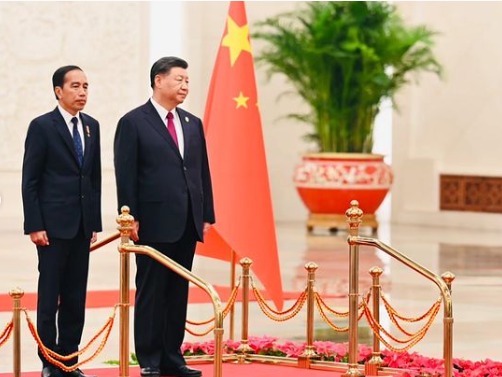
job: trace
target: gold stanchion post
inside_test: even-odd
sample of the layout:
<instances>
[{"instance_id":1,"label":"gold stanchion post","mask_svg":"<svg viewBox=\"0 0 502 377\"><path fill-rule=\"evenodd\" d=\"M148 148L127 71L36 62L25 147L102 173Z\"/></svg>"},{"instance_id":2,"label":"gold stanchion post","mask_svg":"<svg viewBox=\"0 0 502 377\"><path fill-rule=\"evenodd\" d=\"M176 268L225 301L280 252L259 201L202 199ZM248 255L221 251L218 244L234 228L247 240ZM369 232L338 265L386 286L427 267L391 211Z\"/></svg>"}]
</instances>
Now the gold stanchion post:
<instances>
[{"instance_id":1,"label":"gold stanchion post","mask_svg":"<svg viewBox=\"0 0 502 377\"><path fill-rule=\"evenodd\" d=\"M129 377L129 322L130 302L129 298L130 264L129 252L123 251L122 246L130 243L130 236L133 228L134 218L130 213L130 208L124 205L121 209L121 215L118 216L117 221L119 225L117 229L120 231L120 245L117 247L120 254L120 326L119 342L120 346L119 355L119 377Z\"/></svg>"},{"instance_id":2,"label":"gold stanchion post","mask_svg":"<svg viewBox=\"0 0 502 377\"><path fill-rule=\"evenodd\" d=\"M381 292L380 277L383 273L383 269L379 267L375 266L370 269L370 273L372 277L372 290L373 316L376 322L379 323L380 303L380 296ZM373 350L371 359L365 364L365 375L378 375L378 371L382 365L382 361L380 349L380 341L377 335L379 332L378 328L373 330L375 332L373 335Z\"/></svg>"},{"instance_id":3,"label":"gold stanchion post","mask_svg":"<svg viewBox=\"0 0 502 377\"><path fill-rule=\"evenodd\" d=\"M231 259L230 264L231 262L230 285L231 291L235 290L236 284L235 280L236 278L235 268L236 262L236 254L234 250L231 250ZM230 319L229 330L229 339L232 340L234 339L235 317L235 307L236 306L232 305L229 315Z\"/></svg>"},{"instance_id":4,"label":"gold stanchion post","mask_svg":"<svg viewBox=\"0 0 502 377\"><path fill-rule=\"evenodd\" d=\"M443 355L445 362L445 377L453 377L453 311L452 306L445 303L444 316L444 346ZM441 275L442 280L446 283L451 295L452 289L452 284L455 278L454 274L450 272L446 272Z\"/></svg>"},{"instance_id":5,"label":"gold stanchion post","mask_svg":"<svg viewBox=\"0 0 502 377\"><path fill-rule=\"evenodd\" d=\"M359 250L359 245L349 244L349 365L347 370L342 376L346 377L363 376L363 374L358 368L358 301L359 297L358 288ZM362 221L363 211L359 208L359 204L356 200L352 200L351 207L346 212L347 222L349 225L349 232L350 236L358 236L359 231L359 227Z\"/></svg>"},{"instance_id":6,"label":"gold stanchion post","mask_svg":"<svg viewBox=\"0 0 502 377\"><path fill-rule=\"evenodd\" d=\"M315 274L318 267L316 263L310 262L305 265L305 269L308 271L307 280L307 325L306 336L307 340L305 349L302 354L298 358L298 366L302 368L310 368L310 359L318 357L317 353L315 352L313 344L314 340L314 321L315 287Z\"/></svg>"},{"instance_id":7,"label":"gold stanchion post","mask_svg":"<svg viewBox=\"0 0 502 377\"><path fill-rule=\"evenodd\" d=\"M217 324L214 330L215 340L214 366L214 372L213 377L222 377L223 350L223 331L224 333L223 324L223 317L222 313L217 314L216 323Z\"/></svg>"},{"instance_id":8,"label":"gold stanchion post","mask_svg":"<svg viewBox=\"0 0 502 377\"><path fill-rule=\"evenodd\" d=\"M238 354L238 363L244 363L246 360L246 355L252 351L252 350L248 343L249 310L249 297L250 275L250 267L253 261L249 258L245 257L240 260L240 263L242 267L242 275L243 279L242 284L242 332L241 341L240 345L237 350Z\"/></svg>"},{"instance_id":9,"label":"gold stanchion post","mask_svg":"<svg viewBox=\"0 0 502 377\"><path fill-rule=\"evenodd\" d=\"M21 377L21 338L20 321L21 303L21 299L24 295L24 291L19 288L15 288L9 292L9 294L13 300L13 365L13 377Z\"/></svg>"}]
</instances>

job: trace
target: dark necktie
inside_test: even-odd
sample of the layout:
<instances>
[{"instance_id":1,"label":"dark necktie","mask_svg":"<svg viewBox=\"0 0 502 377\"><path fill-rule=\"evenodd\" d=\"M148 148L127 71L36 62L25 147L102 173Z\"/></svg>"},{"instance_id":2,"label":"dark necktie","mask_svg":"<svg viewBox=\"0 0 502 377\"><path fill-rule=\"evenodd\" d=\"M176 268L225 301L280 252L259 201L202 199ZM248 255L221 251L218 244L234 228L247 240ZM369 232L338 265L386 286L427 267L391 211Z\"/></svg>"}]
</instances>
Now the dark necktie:
<instances>
[{"instance_id":1,"label":"dark necktie","mask_svg":"<svg viewBox=\"0 0 502 377\"><path fill-rule=\"evenodd\" d=\"M70 120L73 124L73 141L78 160L80 167L82 166L83 162L83 156L84 158L83 152L83 148L82 143L78 129L77 124L78 124L78 120L75 116Z\"/></svg>"},{"instance_id":2,"label":"dark necktie","mask_svg":"<svg viewBox=\"0 0 502 377\"><path fill-rule=\"evenodd\" d=\"M179 147L178 142L176 131L173 119L174 117L174 115L170 112L168 112L167 117L167 126L168 130L176 145L177 146Z\"/></svg>"}]
</instances>

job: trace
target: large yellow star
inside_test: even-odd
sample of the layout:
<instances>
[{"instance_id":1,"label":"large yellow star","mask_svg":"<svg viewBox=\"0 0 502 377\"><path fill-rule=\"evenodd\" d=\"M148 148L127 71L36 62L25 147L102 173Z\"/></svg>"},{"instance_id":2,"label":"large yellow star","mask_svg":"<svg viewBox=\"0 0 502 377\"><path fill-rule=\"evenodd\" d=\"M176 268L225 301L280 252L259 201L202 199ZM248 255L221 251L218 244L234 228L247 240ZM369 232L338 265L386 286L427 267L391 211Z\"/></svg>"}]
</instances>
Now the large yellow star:
<instances>
[{"instance_id":1,"label":"large yellow star","mask_svg":"<svg viewBox=\"0 0 502 377\"><path fill-rule=\"evenodd\" d=\"M238 97L234 97L233 100L236 101L237 107L236 105L236 109L243 107L248 108L247 102L249 99L249 97L245 97L242 92L240 92Z\"/></svg>"},{"instance_id":2,"label":"large yellow star","mask_svg":"<svg viewBox=\"0 0 502 377\"><path fill-rule=\"evenodd\" d=\"M247 24L241 27L238 26L230 16L229 16L227 20L227 33L224 37L222 41L222 46L228 47L230 50L231 67L232 67L242 51L247 51L251 53L251 47L249 39L249 28Z\"/></svg>"}]
</instances>

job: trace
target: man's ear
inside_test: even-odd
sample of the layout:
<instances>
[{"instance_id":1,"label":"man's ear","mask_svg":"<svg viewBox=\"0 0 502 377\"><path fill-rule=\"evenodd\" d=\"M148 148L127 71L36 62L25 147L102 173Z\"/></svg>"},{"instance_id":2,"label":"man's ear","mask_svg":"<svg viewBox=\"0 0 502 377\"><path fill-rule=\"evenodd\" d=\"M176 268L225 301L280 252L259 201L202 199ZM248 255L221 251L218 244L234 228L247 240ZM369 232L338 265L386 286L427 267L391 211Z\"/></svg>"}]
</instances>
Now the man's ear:
<instances>
[{"instance_id":1,"label":"man's ear","mask_svg":"<svg viewBox=\"0 0 502 377\"><path fill-rule=\"evenodd\" d=\"M161 88L161 84L162 76L160 75L156 75L154 79L154 88L157 87Z\"/></svg>"},{"instance_id":2,"label":"man's ear","mask_svg":"<svg viewBox=\"0 0 502 377\"><path fill-rule=\"evenodd\" d=\"M57 85L54 89L55 94L58 100L60 100L62 96L62 88L58 86Z\"/></svg>"}]
</instances>

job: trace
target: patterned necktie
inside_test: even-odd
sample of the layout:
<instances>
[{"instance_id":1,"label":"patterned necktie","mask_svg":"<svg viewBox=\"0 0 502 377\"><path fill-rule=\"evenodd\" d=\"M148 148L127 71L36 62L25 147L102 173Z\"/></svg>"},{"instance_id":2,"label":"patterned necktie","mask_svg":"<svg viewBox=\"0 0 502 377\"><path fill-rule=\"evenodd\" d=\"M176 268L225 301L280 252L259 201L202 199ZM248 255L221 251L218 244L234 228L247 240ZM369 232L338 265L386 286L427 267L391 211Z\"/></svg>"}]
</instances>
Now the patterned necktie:
<instances>
[{"instance_id":1,"label":"patterned necktie","mask_svg":"<svg viewBox=\"0 0 502 377\"><path fill-rule=\"evenodd\" d=\"M73 124L73 141L80 167L82 167L84 155L83 154L83 150L82 141L77 127L78 121L79 120L75 117L74 117L70 120Z\"/></svg>"},{"instance_id":2,"label":"patterned necktie","mask_svg":"<svg viewBox=\"0 0 502 377\"><path fill-rule=\"evenodd\" d=\"M168 130L176 145L177 146L179 147L178 142L176 131L173 119L174 117L174 115L170 112L168 112L167 117L167 126Z\"/></svg>"}]
</instances>

